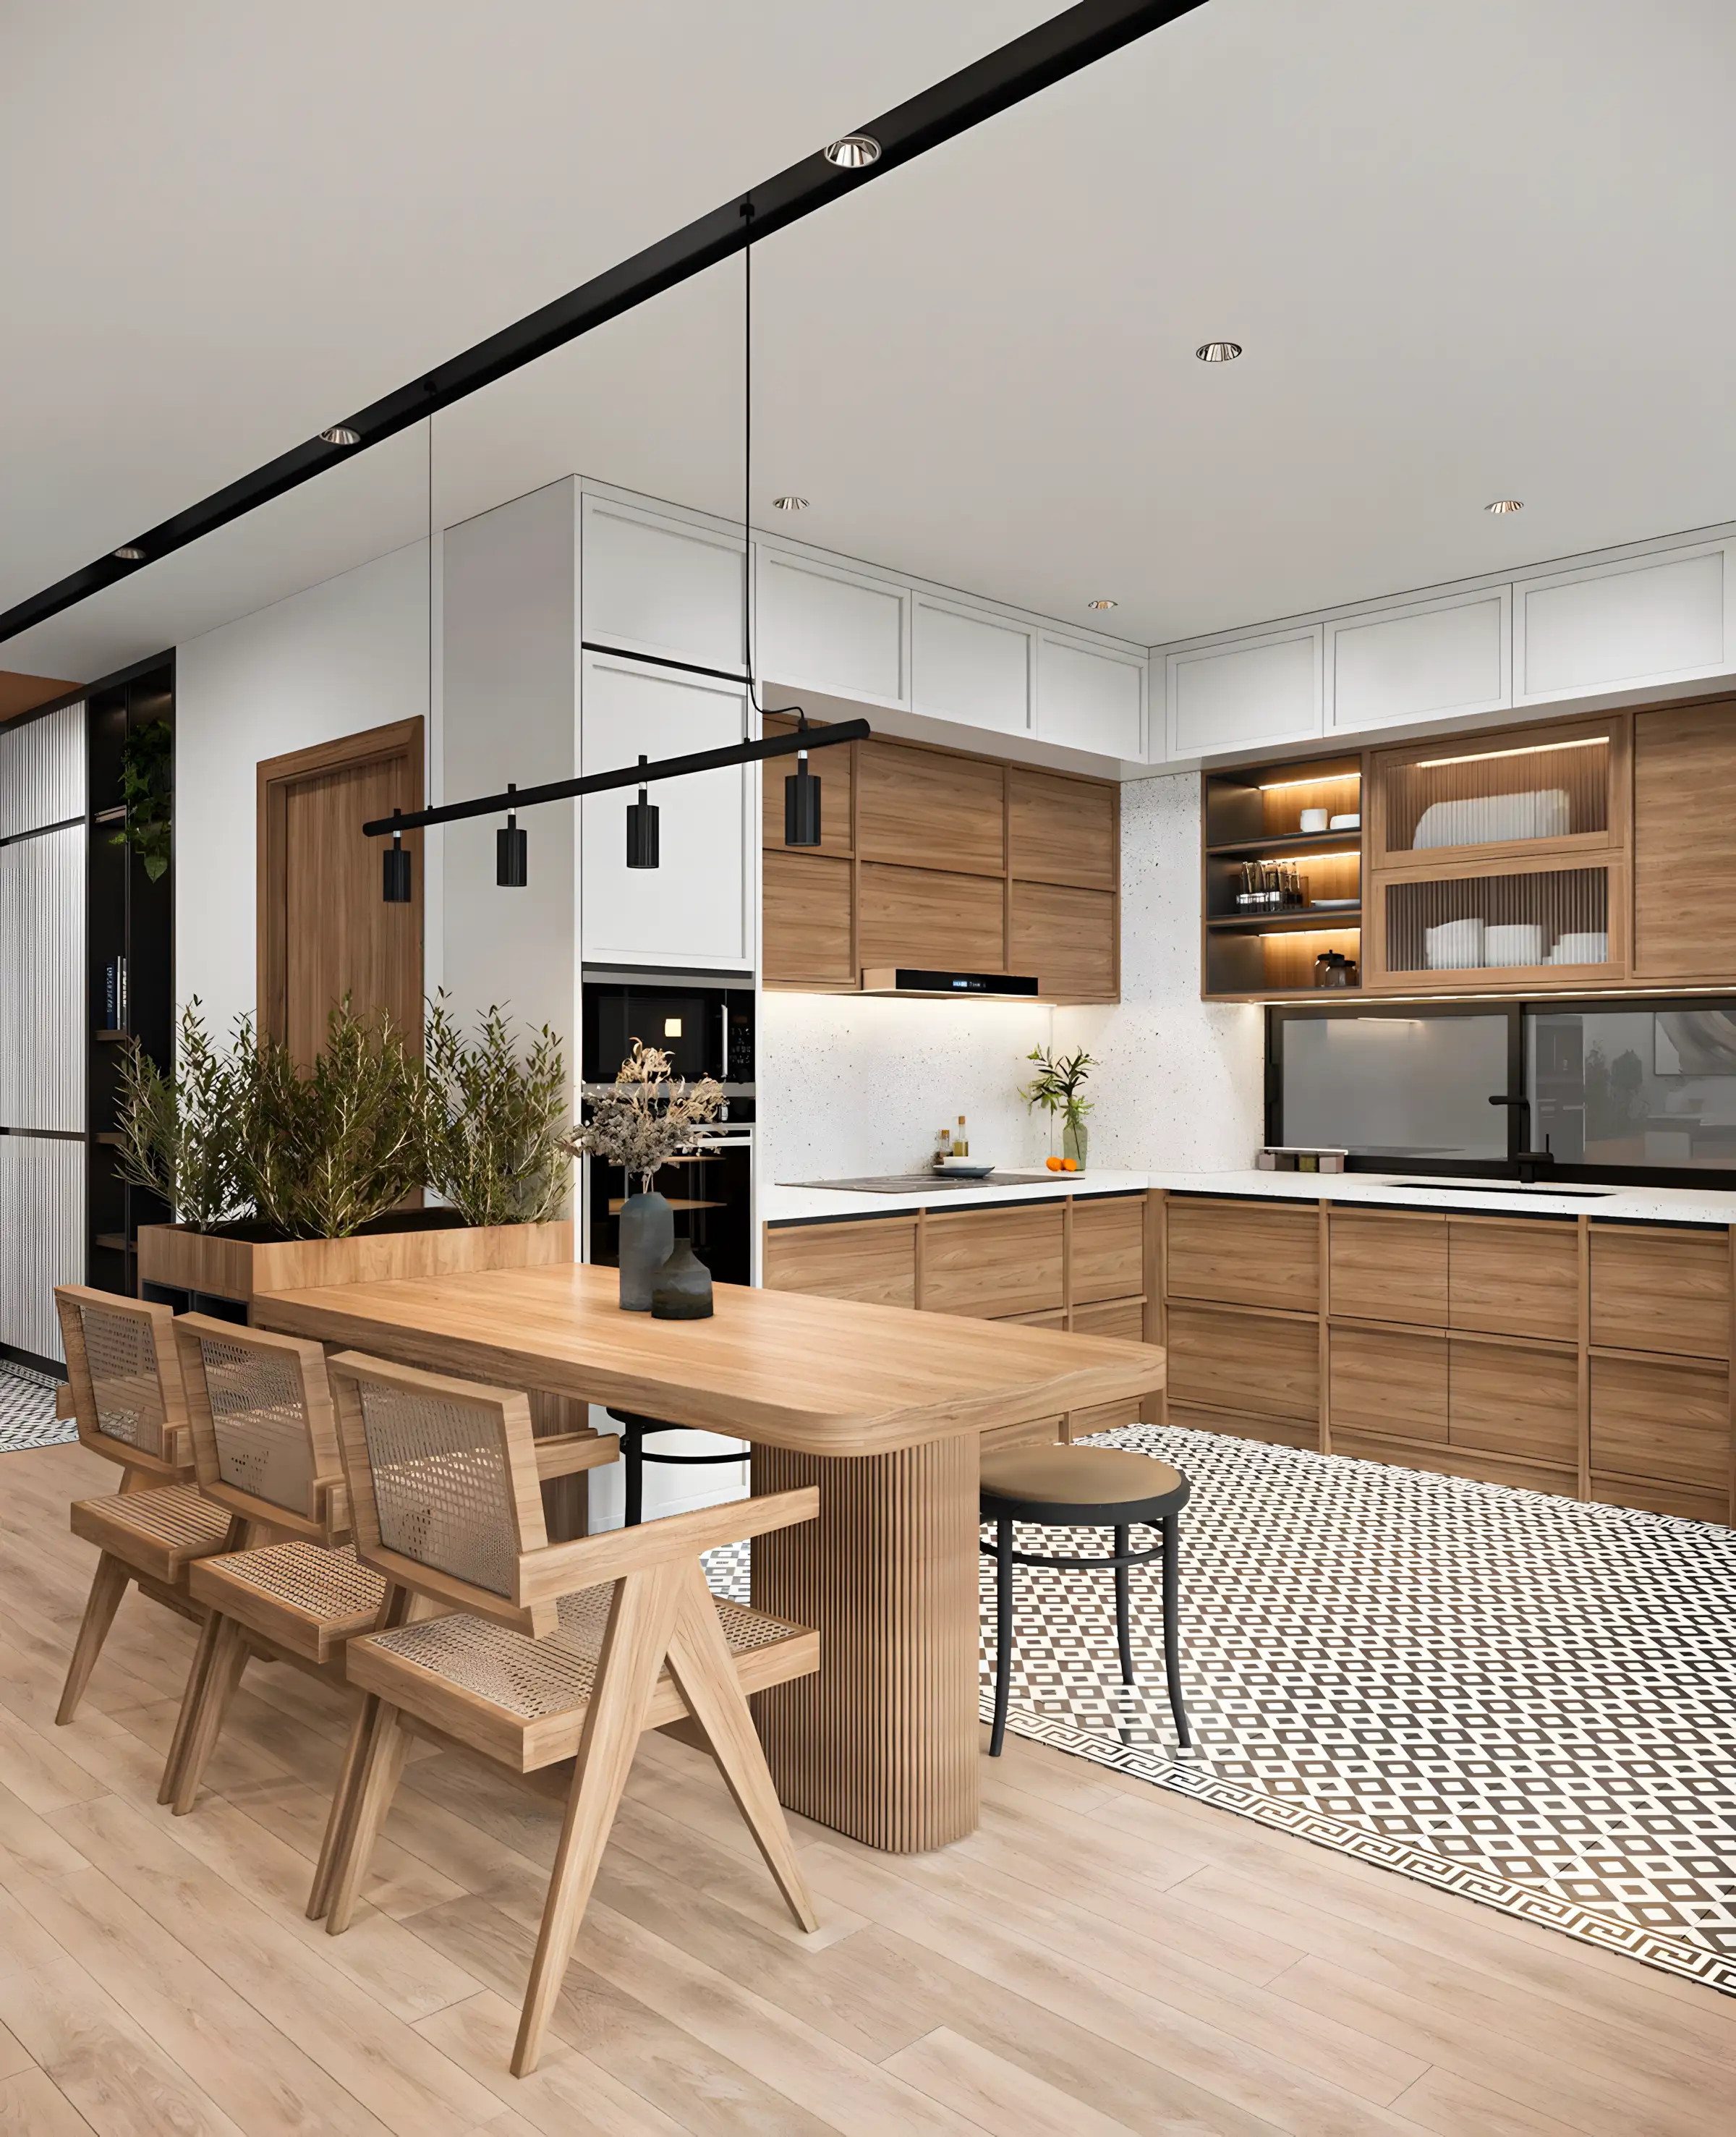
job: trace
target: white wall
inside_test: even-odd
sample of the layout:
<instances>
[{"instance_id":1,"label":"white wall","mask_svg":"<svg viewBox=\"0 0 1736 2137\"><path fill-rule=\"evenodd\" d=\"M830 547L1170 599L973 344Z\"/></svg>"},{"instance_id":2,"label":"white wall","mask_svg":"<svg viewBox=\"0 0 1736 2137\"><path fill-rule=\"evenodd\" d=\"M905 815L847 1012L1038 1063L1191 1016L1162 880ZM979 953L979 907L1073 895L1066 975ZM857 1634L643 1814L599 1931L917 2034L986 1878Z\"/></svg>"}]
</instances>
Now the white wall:
<instances>
[{"instance_id":1,"label":"white wall","mask_svg":"<svg viewBox=\"0 0 1736 2137\"><path fill-rule=\"evenodd\" d=\"M256 762L428 711L428 578L425 543L416 543L182 645L176 650L176 992L180 1003L198 995L212 1029L225 1034L235 1015L255 1010L255 773Z\"/></svg>"},{"instance_id":2,"label":"white wall","mask_svg":"<svg viewBox=\"0 0 1736 2137\"><path fill-rule=\"evenodd\" d=\"M1113 1007L1065 1009L1055 1012L1056 1043L1068 1050L1083 1044L1099 1061L1088 1087L1097 1103L1090 1120L1092 1163L1115 1169L1209 1171L1248 1166L1263 1139L1263 1026L1258 1005L1205 1004L1199 998L1199 776L1189 773L1131 781L1121 789L1122 1000Z\"/></svg>"}]
</instances>

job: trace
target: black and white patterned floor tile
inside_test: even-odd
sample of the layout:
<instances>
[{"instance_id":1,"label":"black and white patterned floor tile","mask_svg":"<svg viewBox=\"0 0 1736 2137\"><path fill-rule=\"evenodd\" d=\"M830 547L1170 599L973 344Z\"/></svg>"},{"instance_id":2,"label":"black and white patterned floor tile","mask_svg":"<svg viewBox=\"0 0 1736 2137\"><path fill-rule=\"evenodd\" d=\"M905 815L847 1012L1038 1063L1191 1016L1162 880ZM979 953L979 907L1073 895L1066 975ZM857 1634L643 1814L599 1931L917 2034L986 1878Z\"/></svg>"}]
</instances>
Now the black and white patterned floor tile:
<instances>
[{"instance_id":1,"label":"black and white patterned floor tile","mask_svg":"<svg viewBox=\"0 0 1736 2137\"><path fill-rule=\"evenodd\" d=\"M1183 1521L1183 1678L1196 1745L1179 1750L1164 1682L1156 1567L1133 1575L1135 1687L1120 1685L1108 1575L1019 1570L1011 1731L1736 1994L1736 1531L1689 1521L1177 1429L1138 1426L1102 1440L1171 1460L1190 1477L1194 1497ZM1019 1546L1057 1555L1101 1553L1107 1539L1082 1531L1021 1534ZM983 1562L982 1712L991 1712L994 1570ZM714 1569L714 1584L746 1593L746 1549Z\"/></svg>"},{"instance_id":2,"label":"black and white patterned floor tile","mask_svg":"<svg viewBox=\"0 0 1736 2137\"><path fill-rule=\"evenodd\" d=\"M71 1420L58 1420L54 1414L56 1383L22 1366L0 1361L0 1454L41 1446L61 1443L76 1437L76 1428Z\"/></svg>"}]
</instances>

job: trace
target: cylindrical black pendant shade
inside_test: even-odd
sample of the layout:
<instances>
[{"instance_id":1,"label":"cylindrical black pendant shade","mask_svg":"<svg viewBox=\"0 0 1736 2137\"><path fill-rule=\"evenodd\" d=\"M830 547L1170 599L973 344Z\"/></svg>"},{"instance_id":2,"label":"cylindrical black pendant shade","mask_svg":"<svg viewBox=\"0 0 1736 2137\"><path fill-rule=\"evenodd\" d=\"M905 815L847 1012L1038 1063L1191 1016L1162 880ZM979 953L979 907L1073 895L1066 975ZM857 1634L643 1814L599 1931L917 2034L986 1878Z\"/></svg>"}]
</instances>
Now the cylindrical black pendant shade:
<instances>
[{"instance_id":1,"label":"cylindrical black pendant shade","mask_svg":"<svg viewBox=\"0 0 1736 2137\"><path fill-rule=\"evenodd\" d=\"M635 869L656 869L659 865L659 809L647 801L645 788L641 788L637 803L630 805L626 812L626 866Z\"/></svg>"},{"instance_id":2,"label":"cylindrical black pendant shade","mask_svg":"<svg viewBox=\"0 0 1736 2137\"><path fill-rule=\"evenodd\" d=\"M385 903L402 904L412 903L412 856L403 849L400 840L395 835L392 845L384 851L382 893Z\"/></svg>"},{"instance_id":3,"label":"cylindrical black pendant shade","mask_svg":"<svg viewBox=\"0 0 1736 2137\"><path fill-rule=\"evenodd\" d=\"M528 833L517 825L515 818L497 830L497 884L501 887L525 887L528 883Z\"/></svg>"},{"instance_id":4,"label":"cylindrical black pendant shade","mask_svg":"<svg viewBox=\"0 0 1736 2137\"><path fill-rule=\"evenodd\" d=\"M821 781L810 772L806 753L803 752L799 758L797 771L785 779L785 841L788 847L818 847L821 843Z\"/></svg>"}]
</instances>

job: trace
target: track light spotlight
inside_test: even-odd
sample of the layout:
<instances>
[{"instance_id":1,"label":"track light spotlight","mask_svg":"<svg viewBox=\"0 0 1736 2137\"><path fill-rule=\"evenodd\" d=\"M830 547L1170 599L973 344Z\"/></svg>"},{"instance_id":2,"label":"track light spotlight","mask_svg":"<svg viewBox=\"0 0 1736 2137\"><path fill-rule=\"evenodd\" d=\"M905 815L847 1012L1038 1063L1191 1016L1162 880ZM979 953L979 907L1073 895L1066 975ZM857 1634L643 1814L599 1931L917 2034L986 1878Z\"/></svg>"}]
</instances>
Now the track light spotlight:
<instances>
[{"instance_id":1,"label":"track light spotlight","mask_svg":"<svg viewBox=\"0 0 1736 2137\"><path fill-rule=\"evenodd\" d=\"M657 806L649 803L647 788L641 785L637 802L629 806L626 813L626 867L635 869L656 869L659 865L659 812ZM642 752L638 762L642 767L649 761Z\"/></svg>"},{"instance_id":2,"label":"track light spotlight","mask_svg":"<svg viewBox=\"0 0 1736 2137\"><path fill-rule=\"evenodd\" d=\"M506 825L497 830L497 884L500 887L525 887L528 883L528 833L518 825L516 811L509 809ZM506 791L509 796L516 793L516 782L508 782Z\"/></svg>"},{"instance_id":3,"label":"track light spotlight","mask_svg":"<svg viewBox=\"0 0 1736 2137\"><path fill-rule=\"evenodd\" d=\"M797 770L785 779L785 843L790 847L818 847L821 843L821 781L810 772L807 750L798 752ZM805 715L800 720L800 730L805 733L808 724Z\"/></svg>"},{"instance_id":4,"label":"track light spotlight","mask_svg":"<svg viewBox=\"0 0 1736 2137\"><path fill-rule=\"evenodd\" d=\"M382 893L384 902L396 904L407 904L412 902L412 856L402 848L401 832L394 830L391 845L382 854L383 877ZM392 813L395 817L401 815L402 811L396 807Z\"/></svg>"}]
</instances>

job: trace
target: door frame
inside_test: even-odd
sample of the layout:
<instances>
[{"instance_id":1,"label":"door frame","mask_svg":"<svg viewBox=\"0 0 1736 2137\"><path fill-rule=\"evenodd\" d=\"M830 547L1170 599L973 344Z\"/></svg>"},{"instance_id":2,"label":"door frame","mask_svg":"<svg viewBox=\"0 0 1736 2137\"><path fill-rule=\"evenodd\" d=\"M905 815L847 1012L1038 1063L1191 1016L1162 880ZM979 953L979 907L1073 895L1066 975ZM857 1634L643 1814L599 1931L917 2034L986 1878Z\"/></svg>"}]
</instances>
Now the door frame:
<instances>
[{"instance_id":1,"label":"door frame","mask_svg":"<svg viewBox=\"0 0 1736 2137\"><path fill-rule=\"evenodd\" d=\"M284 1037L288 1010L288 947L284 920L287 905L287 801L289 787L309 776L408 754L413 774L407 814L420 811L425 805L425 720L418 715L257 762L256 769L256 1028L260 1036ZM412 903L419 965L424 948L422 834L416 830L404 834L405 849L412 854ZM418 1026L411 1036L419 1045L421 976L418 976Z\"/></svg>"}]
</instances>

